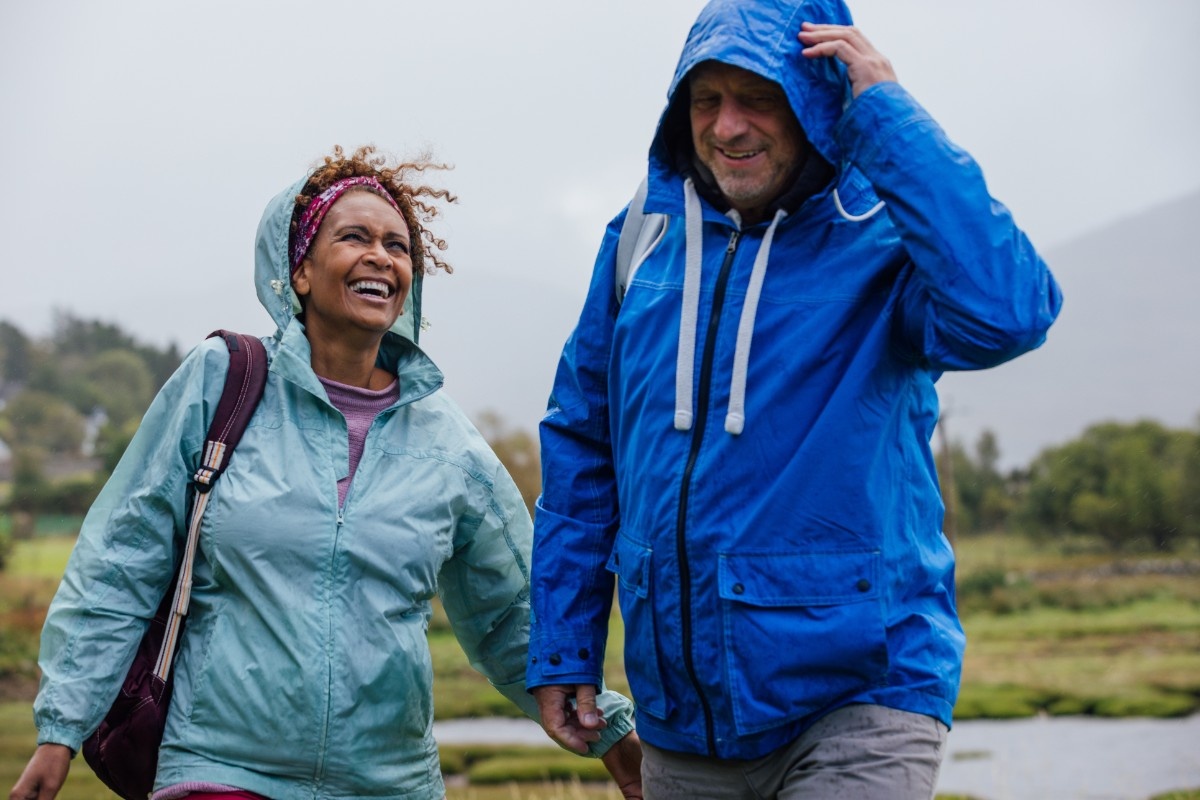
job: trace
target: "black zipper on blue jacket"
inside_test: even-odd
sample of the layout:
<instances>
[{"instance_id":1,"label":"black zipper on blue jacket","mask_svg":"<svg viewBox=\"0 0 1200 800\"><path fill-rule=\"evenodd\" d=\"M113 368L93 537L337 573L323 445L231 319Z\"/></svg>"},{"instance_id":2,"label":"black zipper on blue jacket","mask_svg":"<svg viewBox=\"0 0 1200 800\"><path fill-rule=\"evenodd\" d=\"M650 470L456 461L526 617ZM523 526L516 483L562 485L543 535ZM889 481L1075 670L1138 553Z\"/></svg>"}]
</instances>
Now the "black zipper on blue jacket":
<instances>
[{"instance_id":1,"label":"black zipper on blue jacket","mask_svg":"<svg viewBox=\"0 0 1200 800\"><path fill-rule=\"evenodd\" d=\"M697 678L692 649L690 568L687 555L686 538L686 524L691 482L706 426L711 378L718 329L728 281L741 232L735 230L731 235L717 279L703 353L696 410L689 454L682 479L676 530L677 557L679 562L681 594L681 630L685 668L703 708L708 752L711 757L716 755L714 726L712 708Z\"/></svg>"}]
</instances>

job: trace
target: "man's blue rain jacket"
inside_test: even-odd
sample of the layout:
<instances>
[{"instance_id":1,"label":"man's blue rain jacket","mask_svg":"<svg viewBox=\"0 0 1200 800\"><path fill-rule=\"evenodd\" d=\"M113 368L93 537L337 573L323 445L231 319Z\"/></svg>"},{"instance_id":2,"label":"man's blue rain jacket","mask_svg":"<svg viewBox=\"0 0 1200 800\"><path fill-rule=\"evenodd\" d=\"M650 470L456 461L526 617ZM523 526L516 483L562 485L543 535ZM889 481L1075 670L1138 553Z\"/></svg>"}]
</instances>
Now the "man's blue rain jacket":
<instances>
[{"instance_id":1,"label":"man's blue rain jacket","mask_svg":"<svg viewBox=\"0 0 1200 800\"><path fill-rule=\"evenodd\" d=\"M929 442L938 415L935 382L943 371L990 368L1040 345L1062 299L1047 268L1005 208L989 195L980 169L897 83L878 83L853 100L843 64L830 59L806 60L796 37L802 21L850 23L849 13L839 2L720 2L708 5L689 35L669 96L686 104L686 75L699 62L712 59L745 68L780 84L814 148L833 168L833 179L796 208L749 227L699 197L672 149L670 103L651 146L646 212L667 215L666 232L636 271L620 304L614 290L614 264L622 213L608 227L579 324L564 348L541 433L545 489L536 514L529 686L599 682L614 580L626 627L624 657L642 738L658 747L730 758L756 758L789 741L824 713L849 703L871 703L926 714L949 724L959 682L964 636L955 609L953 552L941 529L943 508ZM698 271L688 301L688 255Z\"/></svg>"}]
</instances>

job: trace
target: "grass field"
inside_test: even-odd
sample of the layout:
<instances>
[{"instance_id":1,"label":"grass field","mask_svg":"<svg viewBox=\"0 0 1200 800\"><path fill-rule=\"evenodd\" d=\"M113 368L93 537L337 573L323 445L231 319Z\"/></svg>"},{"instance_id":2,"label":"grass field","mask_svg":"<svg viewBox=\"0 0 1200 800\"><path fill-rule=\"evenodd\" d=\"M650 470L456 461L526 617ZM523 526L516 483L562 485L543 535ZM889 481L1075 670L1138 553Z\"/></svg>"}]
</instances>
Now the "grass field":
<instances>
[{"instance_id":1,"label":"grass field","mask_svg":"<svg viewBox=\"0 0 1200 800\"><path fill-rule=\"evenodd\" d=\"M969 641L957 718L1016 717L1039 713L1111 716L1179 716L1200 711L1200 585L1195 554L1167 561L1145 557L1111 558L1079 542L1037 547L1022 538L993 535L959 542L959 597ZM36 675L36 648L42 617L71 549L70 521L60 521L59 535L42 535L18 542L9 568L0 581L0 787L11 786L34 745L29 705ZM609 785L590 781L604 778L599 763L540 748L444 748L450 800L585 800L620 797ZM436 674L435 703L440 718L516 714L515 710L468 666L439 609L429 636ZM84 765L77 762L62 797L66 800L112 799ZM615 615L606 676L613 689L628 690L620 658L623 629ZM1172 800L1200 800L1200 792L1166 795Z\"/></svg>"}]
</instances>

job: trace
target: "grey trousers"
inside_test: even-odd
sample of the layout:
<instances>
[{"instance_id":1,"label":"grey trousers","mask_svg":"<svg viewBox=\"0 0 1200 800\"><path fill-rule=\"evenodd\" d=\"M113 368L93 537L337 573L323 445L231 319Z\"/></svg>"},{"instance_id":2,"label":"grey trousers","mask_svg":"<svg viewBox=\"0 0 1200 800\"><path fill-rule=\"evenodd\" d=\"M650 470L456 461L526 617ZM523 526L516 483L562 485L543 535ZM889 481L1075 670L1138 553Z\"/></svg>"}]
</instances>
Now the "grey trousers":
<instances>
[{"instance_id":1,"label":"grey trousers","mask_svg":"<svg viewBox=\"0 0 1200 800\"><path fill-rule=\"evenodd\" d=\"M850 800L930 800L934 795L948 731L945 725L931 717L872 705L851 705L828 714L793 742L758 760L722 760L658 749L643 742L642 778L645 800L827 800L838 797Z\"/></svg>"}]
</instances>

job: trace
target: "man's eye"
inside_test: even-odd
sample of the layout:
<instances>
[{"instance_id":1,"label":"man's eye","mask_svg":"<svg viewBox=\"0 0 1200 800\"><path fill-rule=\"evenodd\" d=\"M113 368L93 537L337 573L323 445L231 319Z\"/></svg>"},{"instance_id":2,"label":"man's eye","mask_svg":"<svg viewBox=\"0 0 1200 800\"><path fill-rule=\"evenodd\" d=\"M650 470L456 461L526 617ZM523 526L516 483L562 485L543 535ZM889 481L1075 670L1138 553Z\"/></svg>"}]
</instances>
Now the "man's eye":
<instances>
[{"instance_id":1,"label":"man's eye","mask_svg":"<svg viewBox=\"0 0 1200 800\"><path fill-rule=\"evenodd\" d=\"M716 108L719 104L719 97L711 95L692 96L691 106L698 110L710 110Z\"/></svg>"},{"instance_id":2,"label":"man's eye","mask_svg":"<svg viewBox=\"0 0 1200 800\"><path fill-rule=\"evenodd\" d=\"M761 110L770 110L778 107L785 101L781 96L772 94L773 95L763 95L750 98L749 105L753 108Z\"/></svg>"}]
</instances>

